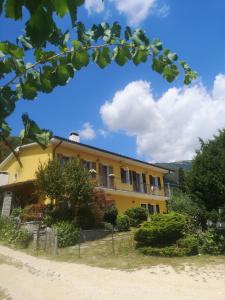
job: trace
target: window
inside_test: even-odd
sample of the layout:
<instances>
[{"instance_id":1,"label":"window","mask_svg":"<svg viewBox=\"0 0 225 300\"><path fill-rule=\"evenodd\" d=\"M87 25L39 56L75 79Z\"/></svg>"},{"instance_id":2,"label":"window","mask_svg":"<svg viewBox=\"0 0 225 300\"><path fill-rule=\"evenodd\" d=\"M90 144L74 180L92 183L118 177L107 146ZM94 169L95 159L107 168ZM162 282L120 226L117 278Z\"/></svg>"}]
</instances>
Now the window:
<instances>
[{"instance_id":1,"label":"window","mask_svg":"<svg viewBox=\"0 0 225 300\"><path fill-rule=\"evenodd\" d=\"M113 172L113 167L108 165L99 164L100 181L100 185L104 187L113 188L114 188L114 178L115 176Z\"/></svg>"},{"instance_id":2,"label":"window","mask_svg":"<svg viewBox=\"0 0 225 300\"><path fill-rule=\"evenodd\" d=\"M96 177L96 163L92 161L82 160L81 159L81 163L86 170L90 173L92 179L95 179Z\"/></svg>"},{"instance_id":3,"label":"window","mask_svg":"<svg viewBox=\"0 0 225 300\"><path fill-rule=\"evenodd\" d=\"M63 166L69 161L70 157L62 155L63 154L58 154L58 158L62 166Z\"/></svg>"},{"instance_id":4,"label":"window","mask_svg":"<svg viewBox=\"0 0 225 300\"><path fill-rule=\"evenodd\" d=\"M160 213L160 209L159 205L156 205L148 204L148 210L150 214L156 214Z\"/></svg>"},{"instance_id":5,"label":"window","mask_svg":"<svg viewBox=\"0 0 225 300\"><path fill-rule=\"evenodd\" d=\"M121 168L120 167L121 177L121 182L127 184L129 183L129 171L127 169Z\"/></svg>"},{"instance_id":6,"label":"window","mask_svg":"<svg viewBox=\"0 0 225 300\"><path fill-rule=\"evenodd\" d=\"M152 187L156 188L161 189L161 182L160 177L158 177L150 175L149 178L150 183L150 187Z\"/></svg>"}]
</instances>

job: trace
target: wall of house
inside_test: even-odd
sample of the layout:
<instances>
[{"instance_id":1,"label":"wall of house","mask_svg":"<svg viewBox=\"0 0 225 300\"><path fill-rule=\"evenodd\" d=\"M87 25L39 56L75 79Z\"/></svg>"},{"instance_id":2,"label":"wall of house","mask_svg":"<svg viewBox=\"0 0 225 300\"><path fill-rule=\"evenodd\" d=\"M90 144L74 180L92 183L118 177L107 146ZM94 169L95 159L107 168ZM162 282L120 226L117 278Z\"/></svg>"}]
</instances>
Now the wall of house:
<instances>
[{"instance_id":1,"label":"wall of house","mask_svg":"<svg viewBox=\"0 0 225 300\"><path fill-rule=\"evenodd\" d=\"M16 158L11 159L1 170L1 171L5 171L9 173L8 182L9 184L19 182L35 179L35 172L37 169L39 164L42 163L46 162L48 159L52 157L52 152L51 147L49 147L45 150L43 150L40 146L36 145L35 145L28 148L20 149L19 155L21 163L22 163L22 168Z\"/></svg>"},{"instance_id":2,"label":"wall of house","mask_svg":"<svg viewBox=\"0 0 225 300\"><path fill-rule=\"evenodd\" d=\"M57 150L55 155L59 154L70 157L73 157L77 159L82 160L92 161L96 163L97 180L99 180L99 165L101 164L105 165L109 165L113 167L113 174L115 175L114 180L114 185L115 189L129 191L133 191L133 186L126 183L121 183L121 178L120 167L127 168L138 173L144 173L146 176L147 192L150 193L150 181L149 176L151 175L160 178L161 184L161 190L157 191L157 195L164 196L163 172L153 170L150 166L142 167L131 163L129 164L121 158L115 159L108 158L100 155L90 153L86 151L79 151L68 148L62 145Z\"/></svg>"},{"instance_id":3,"label":"wall of house","mask_svg":"<svg viewBox=\"0 0 225 300\"><path fill-rule=\"evenodd\" d=\"M160 213L168 212L167 211L166 200L161 200L145 199L140 196L140 198L123 196L119 195L114 195L112 194L110 198L115 201L115 204L118 209L119 213L122 213L129 208L140 207L142 203L143 204L159 205Z\"/></svg>"}]
</instances>

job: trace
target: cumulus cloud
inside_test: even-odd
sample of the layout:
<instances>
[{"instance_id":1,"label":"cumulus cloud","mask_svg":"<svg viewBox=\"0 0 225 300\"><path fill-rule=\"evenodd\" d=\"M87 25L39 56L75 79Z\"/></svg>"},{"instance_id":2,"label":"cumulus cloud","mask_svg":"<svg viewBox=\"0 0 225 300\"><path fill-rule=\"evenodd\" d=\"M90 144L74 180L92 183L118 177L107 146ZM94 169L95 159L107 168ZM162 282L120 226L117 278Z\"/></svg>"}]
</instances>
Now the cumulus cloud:
<instances>
[{"instance_id":1,"label":"cumulus cloud","mask_svg":"<svg viewBox=\"0 0 225 300\"><path fill-rule=\"evenodd\" d=\"M103 2L100 0L86 0L84 6L85 4L85 7L88 11L89 14L96 13L100 13L104 11L104 2Z\"/></svg>"},{"instance_id":2,"label":"cumulus cloud","mask_svg":"<svg viewBox=\"0 0 225 300\"><path fill-rule=\"evenodd\" d=\"M143 21L144 21L149 14L150 11L154 6L157 0L114 0L116 8L119 12L123 14L127 17L127 21L129 25L137 26L138 25Z\"/></svg>"},{"instance_id":3,"label":"cumulus cloud","mask_svg":"<svg viewBox=\"0 0 225 300\"><path fill-rule=\"evenodd\" d=\"M96 134L94 130L92 125L88 122L87 122L83 124L82 128L79 132L79 134L81 138L82 139L87 140L91 140L95 138L96 136Z\"/></svg>"},{"instance_id":4,"label":"cumulus cloud","mask_svg":"<svg viewBox=\"0 0 225 300\"><path fill-rule=\"evenodd\" d=\"M167 90L160 98L156 99L153 95L150 83L145 81L135 81L128 84L123 90L116 92L113 98L101 107L100 112L103 123L107 126L109 130L116 132L121 131L128 135L136 137L137 153L144 156L150 161L173 161L187 159L191 159L199 145L199 137L206 139L210 138L217 133L217 130L225 127L225 74L218 74L215 79L212 90L208 91L201 83L196 84L192 86L179 88L173 87Z\"/></svg>"}]
</instances>

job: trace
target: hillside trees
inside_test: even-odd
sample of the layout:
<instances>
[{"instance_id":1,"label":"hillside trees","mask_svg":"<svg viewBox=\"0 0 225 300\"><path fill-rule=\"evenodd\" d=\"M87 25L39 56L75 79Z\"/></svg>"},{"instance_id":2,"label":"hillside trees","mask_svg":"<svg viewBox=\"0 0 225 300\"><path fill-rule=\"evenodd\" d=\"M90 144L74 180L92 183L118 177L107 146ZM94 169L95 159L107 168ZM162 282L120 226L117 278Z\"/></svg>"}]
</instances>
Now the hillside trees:
<instances>
[{"instance_id":1,"label":"hillside trees","mask_svg":"<svg viewBox=\"0 0 225 300\"><path fill-rule=\"evenodd\" d=\"M179 60L177 55L164 47L160 40L151 40L142 29L132 30L129 26L122 30L119 23L115 22L111 25L107 23L93 24L88 30L84 23L78 20L77 9L84 4L84 0L37 0L33 1L27 0L14 1L10 0L0 0L0 9L1 23L6 17L25 27L20 30L25 33L17 37L10 37L4 41L0 41L0 140L5 141L12 131L6 119L14 112L17 102L22 99L31 101L37 98L40 93L51 93L56 87L66 85L80 69L85 68L92 62L103 69L113 61L121 67L130 60L136 65L150 61L152 69L162 75L170 83L183 71L185 84L189 84L197 75L186 62ZM52 133L47 130L41 130L35 122L25 113L22 117L24 128L20 135L22 143L27 136L38 143L43 147L48 143ZM69 14L71 19L71 27L64 31L59 27L60 20Z\"/></svg>"},{"instance_id":2,"label":"hillside trees","mask_svg":"<svg viewBox=\"0 0 225 300\"><path fill-rule=\"evenodd\" d=\"M225 129L219 131L219 134L212 139L207 141L200 140L201 145L200 150L198 150L194 159L193 160L192 169L189 173L188 178L188 188L192 198L197 199L204 204L207 210L211 210L220 208L225 206L225 142Z\"/></svg>"}]
</instances>

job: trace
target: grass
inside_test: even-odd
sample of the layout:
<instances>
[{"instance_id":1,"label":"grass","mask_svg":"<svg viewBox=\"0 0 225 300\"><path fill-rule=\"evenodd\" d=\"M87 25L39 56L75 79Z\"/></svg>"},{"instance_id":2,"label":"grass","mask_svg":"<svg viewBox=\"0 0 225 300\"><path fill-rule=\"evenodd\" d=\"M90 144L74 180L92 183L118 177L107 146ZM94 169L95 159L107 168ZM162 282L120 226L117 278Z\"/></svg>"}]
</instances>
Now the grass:
<instances>
[{"instance_id":1,"label":"grass","mask_svg":"<svg viewBox=\"0 0 225 300\"><path fill-rule=\"evenodd\" d=\"M112 238L110 234L107 236L101 239L89 242L82 243L80 247L80 255L79 252L79 246L75 246L58 249L57 255L52 255L51 253L47 253L43 251L37 251L31 246L27 249L23 250L28 254L45 258L57 261L85 264L98 267L115 269L130 270L144 268L159 265L168 265L178 270L183 269L185 265L193 265L197 267L202 267L206 265L224 264L225 256L221 256L199 255L187 257L166 257L146 256L140 253L136 247L133 237L133 231L122 233L116 233L114 236L114 249L112 243ZM0 264L1 262L1 256L0 258ZM6 262L10 264L10 261Z\"/></svg>"},{"instance_id":2,"label":"grass","mask_svg":"<svg viewBox=\"0 0 225 300\"><path fill-rule=\"evenodd\" d=\"M133 231L123 233L116 233L114 236L114 252L113 249L111 235L99 240L83 243L81 244L79 256L79 248L76 244L76 246L58 249L58 254L54 256L39 252L38 255L45 256L46 258L58 261L71 262L106 268L129 270L142 268L159 265L169 265L176 269L182 269L186 265L195 265L198 267L211 264L224 264L225 256L220 256L200 255L188 257L160 257L146 256L140 253L136 247L133 237ZM31 254L37 254L36 252Z\"/></svg>"}]
</instances>

